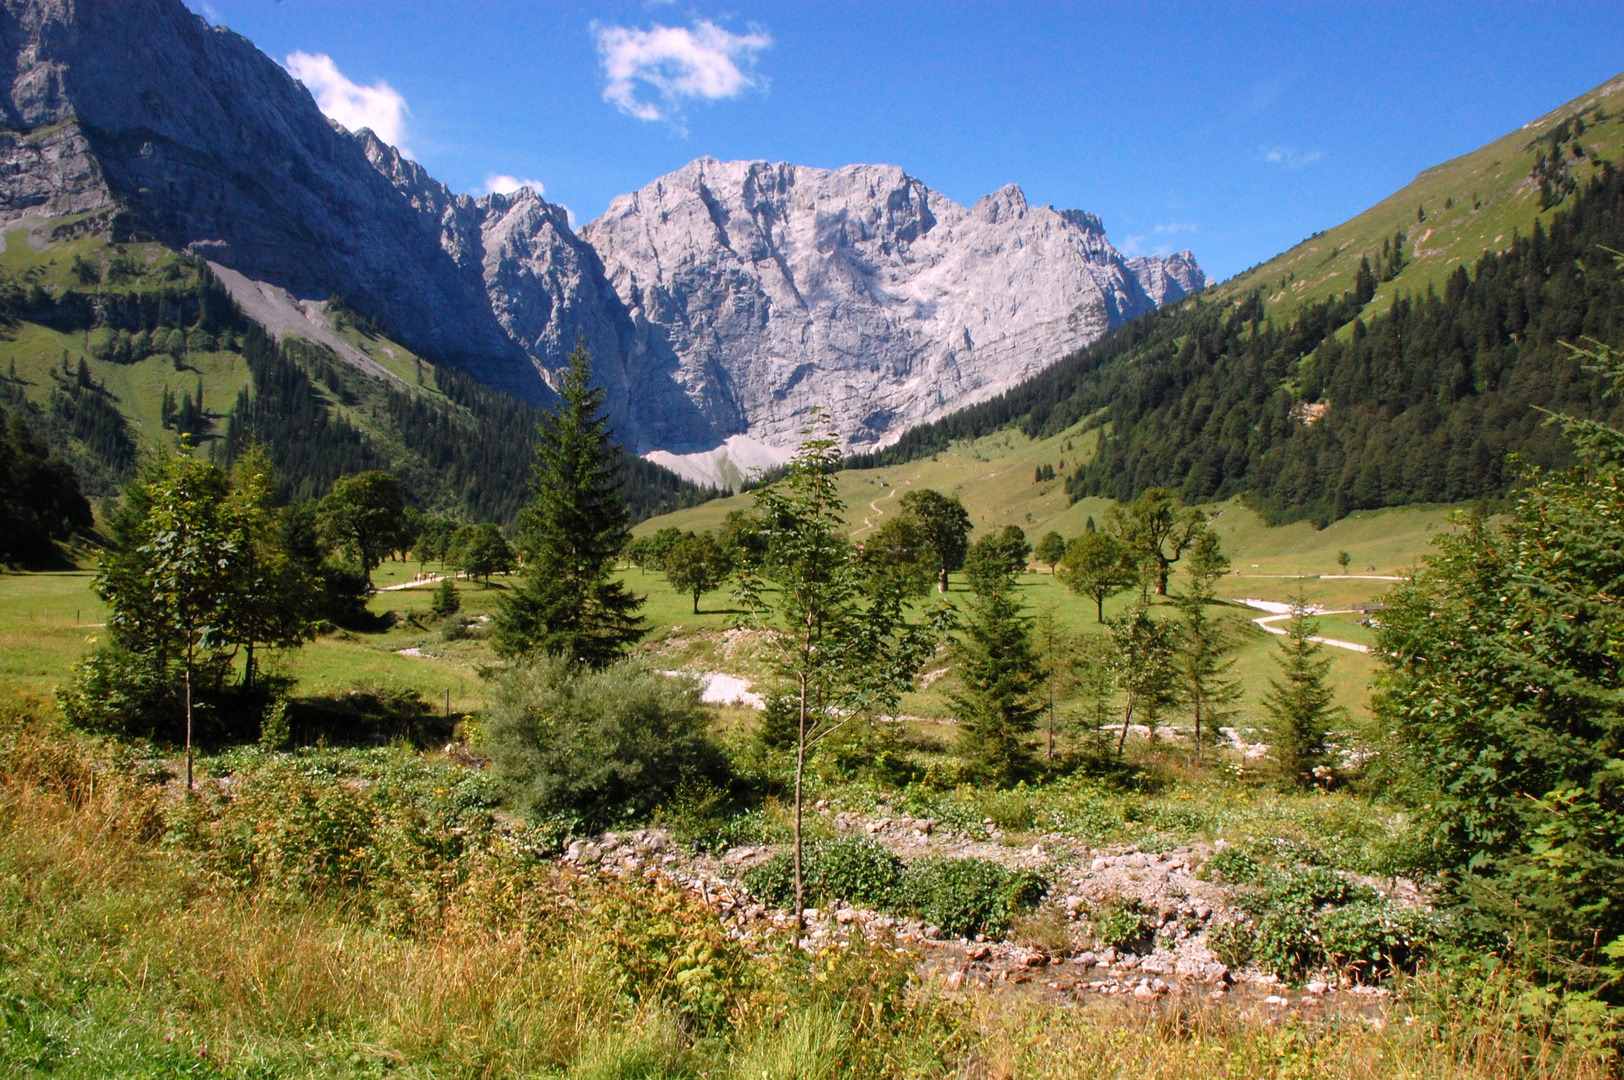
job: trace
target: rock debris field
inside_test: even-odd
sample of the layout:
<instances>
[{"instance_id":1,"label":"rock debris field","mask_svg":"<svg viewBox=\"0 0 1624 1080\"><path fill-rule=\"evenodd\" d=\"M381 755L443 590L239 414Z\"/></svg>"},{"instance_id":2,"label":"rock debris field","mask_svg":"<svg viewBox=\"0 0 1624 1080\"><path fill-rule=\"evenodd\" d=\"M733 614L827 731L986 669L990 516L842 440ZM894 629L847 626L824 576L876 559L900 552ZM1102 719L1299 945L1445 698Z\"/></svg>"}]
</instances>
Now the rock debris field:
<instances>
[{"instance_id":1,"label":"rock debris field","mask_svg":"<svg viewBox=\"0 0 1624 1080\"><path fill-rule=\"evenodd\" d=\"M1391 994L1386 988L1357 985L1324 972L1294 992L1273 975L1225 966L1209 947L1209 930L1241 918L1225 885L1196 876L1203 863L1224 844L1192 844L1154 852L1127 846L1093 848L1061 835L1044 835L1029 847L1011 846L990 822L986 841L939 828L934 820L836 811L820 801L814 810L841 835L867 835L907 861L929 856L986 858L1012 869L1037 870L1051 883L1050 891L1031 919L1050 927L1045 948L1021 940L951 937L918 921L851 906L806 910L805 948L836 948L860 935L919 951L921 976L948 993L978 988L1080 1001L1113 996L1151 1004L1195 997L1269 1015L1359 1015L1377 1023ZM640 830L573 841L560 859L583 873L623 878L664 878L699 896L728 928L728 937L746 942L793 928L793 913L761 903L742 882L743 874L781 849L773 845L735 847L720 853L697 853L660 830ZM1138 901L1153 930L1155 945L1142 953L1097 947L1088 934L1088 914L1112 902ZM1423 898L1413 882L1387 882L1396 901L1419 905Z\"/></svg>"}]
</instances>

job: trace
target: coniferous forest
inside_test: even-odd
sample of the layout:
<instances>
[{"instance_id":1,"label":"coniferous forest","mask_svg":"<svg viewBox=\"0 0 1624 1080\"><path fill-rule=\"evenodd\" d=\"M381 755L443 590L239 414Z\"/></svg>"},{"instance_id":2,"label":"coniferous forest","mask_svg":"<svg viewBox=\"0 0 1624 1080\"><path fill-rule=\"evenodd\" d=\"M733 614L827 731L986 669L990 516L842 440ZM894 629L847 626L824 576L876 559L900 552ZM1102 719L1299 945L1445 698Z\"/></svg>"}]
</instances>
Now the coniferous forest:
<instances>
[{"instance_id":1,"label":"coniferous forest","mask_svg":"<svg viewBox=\"0 0 1624 1080\"><path fill-rule=\"evenodd\" d=\"M410 501L416 505L456 507L474 520L510 523L526 500L540 409L482 385L451 367L436 367L432 377L443 398L371 380L321 347L293 338L277 343L256 326L243 334L242 352L251 372L253 390L241 392L224 425L223 454L229 462L250 444L264 444L291 498L314 498L327 491L336 477L370 469L397 471ZM627 503L634 521L693 505L715 495L639 457L622 454ZM367 432L348 421L337 406L365 406L370 412Z\"/></svg>"}]
</instances>

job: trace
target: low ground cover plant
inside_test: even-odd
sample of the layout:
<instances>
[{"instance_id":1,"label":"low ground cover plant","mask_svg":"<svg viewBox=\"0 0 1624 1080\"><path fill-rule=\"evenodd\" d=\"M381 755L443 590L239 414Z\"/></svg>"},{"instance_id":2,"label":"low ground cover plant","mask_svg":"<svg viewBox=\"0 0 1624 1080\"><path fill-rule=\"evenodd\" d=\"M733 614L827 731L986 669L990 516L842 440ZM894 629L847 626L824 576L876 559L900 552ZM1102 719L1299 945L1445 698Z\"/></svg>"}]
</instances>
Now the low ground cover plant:
<instances>
[{"instance_id":1,"label":"low ground cover plant","mask_svg":"<svg viewBox=\"0 0 1624 1080\"><path fill-rule=\"evenodd\" d=\"M926 858L907 865L883 846L865 837L847 837L808 846L802 868L808 896L821 902L841 901L899 915L913 915L953 937L1004 930L1015 916L1036 906L1049 887L1043 877L1028 871L1012 871L991 860L971 858ZM746 883L763 901L782 906L794 899L793 862L789 852L781 852L747 872Z\"/></svg>"}]
</instances>

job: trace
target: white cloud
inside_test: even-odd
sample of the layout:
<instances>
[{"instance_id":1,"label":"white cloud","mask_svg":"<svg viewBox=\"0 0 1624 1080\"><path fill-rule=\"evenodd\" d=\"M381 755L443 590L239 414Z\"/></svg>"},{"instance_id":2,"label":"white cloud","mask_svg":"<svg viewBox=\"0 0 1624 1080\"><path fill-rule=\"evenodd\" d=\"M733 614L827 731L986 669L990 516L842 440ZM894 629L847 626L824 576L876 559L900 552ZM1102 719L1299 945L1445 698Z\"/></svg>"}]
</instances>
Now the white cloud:
<instances>
[{"instance_id":1,"label":"white cloud","mask_svg":"<svg viewBox=\"0 0 1624 1080\"><path fill-rule=\"evenodd\" d=\"M1304 152L1285 147L1267 147L1262 152L1263 160L1269 163L1279 165L1287 169L1294 170L1321 160L1324 156L1323 151L1317 150Z\"/></svg>"},{"instance_id":2,"label":"white cloud","mask_svg":"<svg viewBox=\"0 0 1624 1080\"><path fill-rule=\"evenodd\" d=\"M1123 237L1118 249L1121 253L1129 257L1136 257L1154 255L1165 255L1171 252L1171 246L1166 244L1157 245L1152 247L1147 245L1148 236L1144 234L1128 234Z\"/></svg>"},{"instance_id":3,"label":"white cloud","mask_svg":"<svg viewBox=\"0 0 1624 1080\"><path fill-rule=\"evenodd\" d=\"M383 141L397 147L404 156L411 157L411 153L402 143L406 135L405 118L408 111L404 97L382 80L371 86L358 85L340 72L330 56L296 51L286 57L286 69L311 92L322 112L351 131L368 128Z\"/></svg>"},{"instance_id":4,"label":"white cloud","mask_svg":"<svg viewBox=\"0 0 1624 1080\"><path fill-rule=\"evenodd\" d=\"M682 130L681 103L687 99L713 100L731 98L764 84L753 70L756 54L772 45L771 36L761 29L736 35L705 20L698 20L690 28L655 25L650 31L618 26L596 26L598 47L607 82L602 97L628 115L647 121L665 121ZM639 96L640 83L658 93L658 101Z\"/></svg>"},{"instance_id":5,"label":"white cloud","mask_svg":"<svg viewBox=\"0 0 1624 1080\"><path fill-rule=\"evenodd\" d=\"M1192 233L1198 231L1199 227L1197 223L1181 222L1166 223L1153 226L1153 232L1160 235L1176 235L1184 233Z\"/></svg>"},{"instance_id":6,"label":"white cloud","mask_svg":"<svg viewBox=\"0 0 1624 1080\"><path fill-rule=\"evenodd\" d=\"M544 182L529 178L519 178L506 174L490 174L485 178L483 194L512 194L524 187L528 187L539 197L545 194Z\"/></svg>"}]
</instances>

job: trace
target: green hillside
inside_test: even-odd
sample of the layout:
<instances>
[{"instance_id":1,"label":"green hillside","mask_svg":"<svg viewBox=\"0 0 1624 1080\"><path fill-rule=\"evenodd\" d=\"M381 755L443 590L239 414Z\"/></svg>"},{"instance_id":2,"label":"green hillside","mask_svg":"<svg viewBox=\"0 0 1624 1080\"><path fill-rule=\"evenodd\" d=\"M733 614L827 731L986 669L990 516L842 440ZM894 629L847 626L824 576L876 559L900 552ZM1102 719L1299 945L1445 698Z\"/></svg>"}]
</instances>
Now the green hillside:
<instances>
[{"instance_id":1,"label":"green hillside","mask_svg":"<svg viewBox=\"0 0 1624 1080\"><path fill-rule=\"evenodd\" d=\"M1618 403L1570 346L1588 339L1617 347L1624 339L1624 178L1609 156L1624 152L1611 91L1606 87L1508 138L1429 173L1382 205L1229 284L1131 322L999 397L908 432L892 448L852 461L853 466L893 466L1011 426L1034 438L1078 426L1099 431L1098 454L1073 465L1065 490L1073 497L1130 498L1149 487L1170 487L1190 503L1243 497L1273 522L1307 519L1323 525L1352 511L1413 504L1502 499L1520 478L1514 457L1544 468L1569 462L1567 442L1543 421L1547 409L1617 423Z\"/></svg>"},{"instance_id":2,"label":"green hillside","mask_svg":"<svg viewBox=\"0 0 1624 1080\"><path fill-rule=\"evenodd\" d=\"M1231 300L1261 289L1270 316L1280 323L1296 314L1304 305L1353 288L1361 257L1376 262L1384 244L1404 233L1403 264L1394 277L1383 283L1369 307L1380 311L1399 293L1420 294L1430 286L1442 292L1447 277L1459 266L1470 268L1483 251L1505 249L1515 234L1531 232L1536 219L1548 226L1560 205L1544 205L1536 166L1560 142L1561 170L1577 187L1595 175L1602 160L1618 161L1624 150L1624 77L1620 76L1485 146L1423 171L1408 185L1352 219L1321 232L1269 260L1230 278L1208 295Z\"/></svg>"},{"instance_id":3,"label":"green hillside","mask_svg":"<svg viewBox=\"0 0 1624 1080\"><path fill-rule=\"evenodd\" d=\"M335 298L322 311L332 330L387 374L368 374L318 343L292 335L277 343L244 317L203 263L154 243L108 243L102 236L80 234L72 219L10 231L0 259L0 406L19 412L51 449L72 464L87 495L112 496L132 474L141 453L174 448L185 435L218 460L228 461L251 441L266 444L292 498L322 494L337 475L373 468L398 472L412 503L481 520L510 521L526 498L537 410L394 343ZM638 518L701 501L711 494L646 461L627 457L628 500Z\"/></svg>"}]
</instances>

